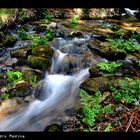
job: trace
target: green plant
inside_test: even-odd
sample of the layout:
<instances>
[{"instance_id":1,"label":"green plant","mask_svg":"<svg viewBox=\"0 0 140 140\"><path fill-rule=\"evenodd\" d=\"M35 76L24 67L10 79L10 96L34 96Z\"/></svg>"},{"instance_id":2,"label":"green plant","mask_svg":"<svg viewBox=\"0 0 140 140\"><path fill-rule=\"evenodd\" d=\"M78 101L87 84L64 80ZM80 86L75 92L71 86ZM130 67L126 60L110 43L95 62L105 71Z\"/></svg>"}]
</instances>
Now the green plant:
<instances>
[{"instance_id":1,"label":"green plant","mask_svg":"<svg viewBox=\"0 0 140 140\"><path fill-rule=\"evenodd\" d=\"M102 96L100 91L97 91L95 94L95 96L87 95L89 94L85 91L81 89L80 90L80 100L83 107L83 112L82 110L83 115L82 122L86 124L91 127L92 125L93 127L94 123L96 120L97 115L107 113L111 113L112 111L111 106L109 105L107 105L103 107L101 103L102 99Z\"/></svg>"},{"instance_id":2,"label":"green plant","mask_svg":"<svg viewBox=\"0 0 140 140\"><path fill-rule=\"evenodd\" d=\"M126 77L124 80L120 80L119 83L119 89L114 88L116 87L111 87L112 93L113 93L113 97L115 101L120 101L120 100L125 102L126 104L131 103L133 103L139 99L140 99L140 80L135 80L131 78Z\"/></svg>"},{"instance_id":3,"label":"green plant","mask_svg":"<svg viewBox=\"0 0 140 140\"><path fill-rule=\"evenodd\" d=\"M52 41L54 38L54 33L50 31L47 31L45 35L45 36L48 41Z\"/></svg>"},{"instance_id":4,"label":"green plant","mask_svg":"<svg viewBox=\"0 0 140 140\"><path fill-rule=\"evenodd\" d=\"M28 39L28 35L27 35L25 30L23 29L21 29L17 31L17 33L19 37L21 40L25 40Z\"/></svg>"},{"instance_id":5,"label":"green plant","mask_svg":"<svg viewBox=\"0 0 140 140\"><path fill-rule=\"evenodd\" d=\"M121 66L122 64L119 63L118 65L116 62L104 62L96 64L97 67L105 72L110 73L114 72L117 68Z\"/></svg>"},{"instance_id":6,"label":"green plant","mask_svg":"<svg viewBox=\"0 0 140 140\"><path fill-rule=\"evenodd\" d=\"M44 36L42 37L34 35L29 35L28 37L30 38L31 42L33 48L40 45L47 45L48 43L48 39Z\"/></svg>"},{"instance_id":7,"label":"green plant","mask_svg":"<svg viewBox=\"0 0 140 140\"><path fill-rule=\"evenodd\" d=\"M77 16L73 16L70 20L70 25L73 27L77 25L78 23L78 17Z\"/></svg>"},{"instance_id":8,"label":"green plant","mask_svg":"<svg viewBox=\"0 0 140 140\"><path fill-rule=\"evenodd\" d=\"M45 16L45 23L48 24L52 19L53 18L49 15L47 14L43 15Z\"/></svg>"},{"instance_id":9,"label":"green plant","mask_svg":"<svg viewBox=\"0 0 140 140\"><path fill-rule=\"evenodd\" d=\"M29 81L30 85L35 85L37 82L37 76L30 76L30 77Z\"/></svg>"},{"instance_id":10,"label":"green plant","mask_svg":"<svg viewBox=\"0 0 140 140\"><path fill-rule=\"evenodd\" d=\"M121 36L125 35L125 30L121 29L120 29L116 31L114 31L115 36Z\"/></svg>"},{"instance_id":11,"label":"green plant","mask_svg":"<svg viewBox=\"0 0 140 140\"><path fill-rule=\"evenodd\" d=\"M26 13L28 12L23 9L21 9L21 11L19 13L18 18L17 16L18 21L23 22L29 18L31 17Z\"/></svg>"},{"instance_id":12,"label":"green plant","mask_svg":"<svg viewBox=\"0 0 140 140\"><path fill-rule=\"evenodd\" d=\"M112 128L111 124L109 124L104 130L104 132L110 132Z\"/></svg>"},{"instance_id":13,"label":"green plant","mask_svg":"<svg viewBox=\"0 0 140 140\"><path fill-rule=\"evenodd\" d=\"M8 71L7 74L7 79L10 84L13 84L17 82L22 80L24 78L22 77L23 75L21 72L17 71Z\"/></svg>"},{"instance_id":14,"label":"green plant","mask_svg":"<svg viewBox=\"0 0 140 140\"><path fill-rule=\"evenodd\" d=\"M108 46L115 49L117 49L115 50L119 49L123 50L127 52L135 52L135 51L140 49L140 45L135 43L135 40L130 38L131 39L126 40L120 39L115 39L109 38L108 40L110 45Z\"/></svg>"},{"instance_id":15,"label":"green plant","mask_svg":"<svg viewBox=\"0 0 140 140\"><path fill-rule=\"evenodd\" d=\"M14 97L14 94L9 92L5 92L7 93L3 93L1 96L1 99L4 100L6 100L12 97Z\"/></svg>"}]
</instances>

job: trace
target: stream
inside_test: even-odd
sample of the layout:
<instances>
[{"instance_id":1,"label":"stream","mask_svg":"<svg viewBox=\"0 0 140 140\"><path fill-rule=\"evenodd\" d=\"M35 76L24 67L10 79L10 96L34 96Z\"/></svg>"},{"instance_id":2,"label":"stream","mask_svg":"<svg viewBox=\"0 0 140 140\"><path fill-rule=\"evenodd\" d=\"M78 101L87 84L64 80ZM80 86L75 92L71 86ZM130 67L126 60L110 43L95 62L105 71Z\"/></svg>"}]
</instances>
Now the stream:
<instances>
[{"instance_id":1,"label":"stream","mask_svg":"<svg viewBox=\"0 0 140 140\"><path fill-rule=\"evenodd\" d=\"M40 100L38 99L33 100L28 106L26 106L12 114L8 115L0 122L0 131L43 131L47 126L51 124L56 123L60 124L61 122L65 121L66 117L65 110L73 108L77 105L79 106L79 87L81 83L88 79L90 75L89 72L89 68L94 65L98 62L104 62L109 61L105 58L103 58L95 54L91 53L91 50L87 47L90 40L94 40L99 37L98 32L102 31L102 35L106 35L107 33L94 27L97 27L103 24L103 21L98 21L88 22L86 26L86 21L81 21L81 26L77 26L75 30L82 31L84 35L81 37L74 37L70 38L64 37L55 37L50 46L54 51L54 56L53 54L50 70L45 72L45 78L44 76L41 92L39 95ZM10 60L10 51L19 48L30 46L30 41L24 41L18 40L15 45L11 48L9 47L6 51L1 58L1 68L4 64L2 62L7 60L9 58ZM32 27L27 33L31 34L35 33ZM18 35L11 30L10 30L14 36ZM14 63L15 59L13 58L11 63ZM66 24L65 20L61 26ZM95 31L98 35L93 35ZM107 30L109 34L112 32ZM74 29L70 29L70 33L71 31ZM42 32L41 36L44 33Z\"/></svg>"}]
</instances>

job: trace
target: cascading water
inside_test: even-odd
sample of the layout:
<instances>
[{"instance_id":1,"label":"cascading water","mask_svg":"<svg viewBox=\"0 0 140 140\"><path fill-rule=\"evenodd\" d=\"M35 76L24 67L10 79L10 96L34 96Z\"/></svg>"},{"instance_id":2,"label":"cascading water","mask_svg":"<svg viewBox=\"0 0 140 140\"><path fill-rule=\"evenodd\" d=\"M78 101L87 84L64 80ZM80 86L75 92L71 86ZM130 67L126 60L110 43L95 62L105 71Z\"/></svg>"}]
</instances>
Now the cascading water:
<instances>
[{"instance_id":1,"label":"cascading water","mask_svg":"<svg viewBox=\"0 0 140 140\"><path fill-rule=\"evenodd\" d=\"M4 120L0 123L0 131L43 131L45 127L55 121L57 121L57 118L62 119L60 120L64 119L58 116L67 109L74 107L79 93L79 86L83 81L89 77L88 66L86 66L83 62L83 55L69 54L69 50L68 53L62 53L61 50L62 49L58 50L53 47L55 51L55 55L54 56L50 74L46 73L46 76L44 80L44 84L41 91L40 95L42 99L43 100L37 100L39 99L34 100L29 106L25 107L21 110L9 116ZM76 42L75 41L75 40L71 42L72 43ZM84 38L81 42L83 43ZM84 54L85 49L82 53Z\"/></svg>"}]
</instances>

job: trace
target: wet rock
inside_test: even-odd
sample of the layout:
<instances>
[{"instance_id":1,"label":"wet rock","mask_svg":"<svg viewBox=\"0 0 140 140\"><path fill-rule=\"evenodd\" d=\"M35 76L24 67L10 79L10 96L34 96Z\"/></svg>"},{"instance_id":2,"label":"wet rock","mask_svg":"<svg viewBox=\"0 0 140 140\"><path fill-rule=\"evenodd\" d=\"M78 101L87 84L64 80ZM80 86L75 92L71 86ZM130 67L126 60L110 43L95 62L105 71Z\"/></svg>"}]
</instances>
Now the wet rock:
<instances>
[{"instance_id":1,"label":"wet rock","mask_svg":"<svg viewBox=\"0 0 140 140\"><path fill-rule=\"evenodd\" d=\"M44 91L45 93L44 88L46 86L47 86L46 82L43 80L41 80L36 86L33 90L33 96L37 99L41 100L42 101L46 99L48 97L45 97Z\"/></svg>"},{"instance_id":2,"label":"wet rock","mask_svg":"<svg viewBox=\"0 0 140 140\"><path fill-rule=\"evenodd\" d=\"M22 69L22 71L24 79L30 83L31 85L32 83L30 82L34 82L34 84L38 83L38 81L40 81L43 77L43 73L39 71L37 71L33 69L25 67Z\"/></svg>"},{"instance_id":3,"label":"wet rock","mask_svg":"<svg viewBox=\"0 0 140 140\"><path fill-rule=\"evenodd\" d=\"M38 46L34 48L33 47L32 53L33 55L41 57L47 57L45 58L51 57L52 59L54 52L55 51L51 48L47 46Z\"/></svg>"},{"instance_id":4,"label":"wet rock","mask_svg":"<svg viewBox=\"0 0 140 140\"><path fill-rule=\"evenodd\" d=\"M16 43L17 39L15 36L11 35L4 35L2 41L3 46L7 47L11 47Z\"/></svg>"},{"instance_id":5,"label":"wet rock","mask_svg":"<svg viewBox=\"0 0 140 140\"><path fill-rule=\"evenodd\" d=\"M98 40L102 42L106 41L107 37L102 35L96 34L92 34L91 37L93 40Z\"/></svg>"},{"instance_id":6,"label":"wet rock","mask_svg":"<svg viewBox=\"0 0 140 140\"><path fill-rule=\"evenodd\" d=\"M84 81L80 86L80 88L84 89L86 91L90 94L92 95L93 94L97 91L100 90L98 91L104 92L110 90L110 87L113 86L118 86L118 82L120 78L106 77L98 77L96 78L90 78Z\"/></svg>"},{"instance_id":7,"label":"wet rock","mask_svg":"<svg viewBox=\"0 0 140 140\"><path fill-rule=\"evenodd\" d=\"M54 34L54 37L60 37L64 38L65 36L65 32L61 29L57 29Z\"/></svg>"},{"instance_id":8,"label":"wet rock","mask_svg":"<svg viewBox=\"0 0 140 140\"><path fill-rule=\"evenodd\" d=\"M90 75L90 77L99 77L103 75L102 71L97 67L95 66L97 65L90 67L89 71Z\"/></svg>"},{"instance_id":9,"label":"wet rock","mask_svg":"<svg viewBox=\"0 0 140 140\"><path fill-rule=\"evenodd\" d=\"M12 89L11 87L10 92L14 94L14 96L20 97L24 97L30 95L31 95L31 88L29 84L27 82L23 81L20 81L17 83L16 84Z\"/></svg>"},{"instance_id":10,"label":"wet rock","mask_svg":"<svg viewBox=\"0 0 140 140\"><path fill-rule=\"evenodd\" d=\"M40 25L38 26L33 30L37 32L35 33L38 33L46 31L46 26L44 25Z\"/></svg>"},{"instance_id":11,"label":"wet rock","mask_svg":"<svg viewBox=\"0 0 140 140\"><path fill-rule=\"evenodd\" d=\"M62 132L62 127L58 124L52 124L48 126L47 126L44 131L45 132Z\"/></svg>"},{"instance_id":12,"label":"wet rock","mask_svg":"<svg viewBox=\"0 0 140 140\"><path fill-rule=\"evenodd\" d=\"M29 55L27 59L27 61L30 67L33 68L42 70L46 70L49 69L49 68L51 64L51 60L48 58L41 57L32 55Z\"/></svg>"},{"instance_id":13,"label":"wet rock","mask_svg":"<svg viewBox=\"0 0 140 140\"><path fill-rule=\"evenodd\" d=\"M73 38L77 37L78 38L83 38L84 37L82 32L78 31L75 31L71 33L71 37Z\"/></svg>"},{"instance_id":14,"label":"wet rock","mask_svg":"<svg viewBox=\"0 0 140 140\"><path fill-rule=\"evenodd\" d=\"M113 61L117 60L121 60L125 59L126 55L126 52L122 50L116 50L112 48L110 48L108 42L104 42L104 43L102 42L98 43L94 41L90 41L88 45L88 47L92 52L96 53L104 58L105 58L109 60L115 60Z\"/></svg>"}]
</instances>

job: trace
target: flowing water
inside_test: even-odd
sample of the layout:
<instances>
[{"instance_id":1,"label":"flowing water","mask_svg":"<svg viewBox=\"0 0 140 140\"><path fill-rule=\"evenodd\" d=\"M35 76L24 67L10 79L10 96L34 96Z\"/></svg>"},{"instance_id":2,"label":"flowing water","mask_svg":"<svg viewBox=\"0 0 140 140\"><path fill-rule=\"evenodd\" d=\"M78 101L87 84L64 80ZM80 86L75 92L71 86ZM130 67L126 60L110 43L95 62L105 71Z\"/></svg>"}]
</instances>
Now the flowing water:
<instances>
[{"instance_id":1,"label":"flowing water","mask_svg":"<svg viewBox=\"0 0 140 140\"><path fill-rule=\"evenodd\" d=\"M76 54L74 48L74 46L76 50L76 48L74 45L75 42L81 43L85 43L86 39L82 38L81 40L75 38L74 40L68 41L60 39L59 43L60 44L56 46L52 46L52 47L55 51L50 72L46 72L46 76L45 76L42 88L40 95L42 99L41 101L37 99L30 103L29 106L25 107L19 111L9 116L4 120L0 123L0 131L43 131L47 125L51 124L53 122L59 122L59 120L63 121L63 117L60 115L67 109L69 109L75 106L77 99L79 99L79 86L83 81L89 77L89 74L88 69L89 65L88 65L83 61L85 48L83 48L84 50L81 50L81 54ZM70 46L71 44L71 47L67 47ZM78 49L80 50L80 48L77 48ZM67 49L70 48L72 49Z\"/></svg>"}]
</instances>

